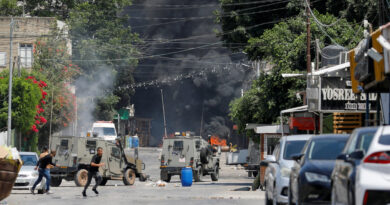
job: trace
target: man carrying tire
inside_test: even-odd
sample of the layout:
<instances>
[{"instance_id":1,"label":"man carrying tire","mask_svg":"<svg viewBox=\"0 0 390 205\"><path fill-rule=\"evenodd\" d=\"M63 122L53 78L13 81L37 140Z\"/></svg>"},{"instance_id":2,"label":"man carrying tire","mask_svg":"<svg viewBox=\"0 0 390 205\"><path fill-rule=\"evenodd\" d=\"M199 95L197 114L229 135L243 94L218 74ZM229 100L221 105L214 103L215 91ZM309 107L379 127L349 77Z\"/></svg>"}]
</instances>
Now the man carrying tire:
<instances>
[{"instance_id":1,"label":"man carrying tire","mask_svg":"<svg viewBox=\"0 0 390 205\"><path fill-rule=\"evenodd\" d=\"M105 166L104 165L104 163L101 163L102 153L103 155L103 149L102 147L98 147L97 150L97 154L93 156L91 161L89 170L88 171L88 179L86 184L82 193L83 196L86 197L86 191L90 184L93 176L95 179L95 185L92 190L96 193L94 194L99 194L98 190L97 192L97 187L100 183L102 179L102 178L99 173L99 167Z\"/></svg>"}]
</instances>

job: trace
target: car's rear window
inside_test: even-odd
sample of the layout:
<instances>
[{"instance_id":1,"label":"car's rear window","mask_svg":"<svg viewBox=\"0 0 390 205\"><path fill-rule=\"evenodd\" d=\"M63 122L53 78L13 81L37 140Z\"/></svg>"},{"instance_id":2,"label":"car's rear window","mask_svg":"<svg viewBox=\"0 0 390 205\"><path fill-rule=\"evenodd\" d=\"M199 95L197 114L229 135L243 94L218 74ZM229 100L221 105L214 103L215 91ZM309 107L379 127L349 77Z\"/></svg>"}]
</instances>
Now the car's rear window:
<instances>
[{"instance_id":1,"label":"car's rear window","mask_svg":"<svg viewBox=\"0 0 390 205\"><path fill-rule=\"evenodd\" d=\"M174 141L173 151L174 150L175 151L179 151L183 150L183 141Z\"/></svg>"},{"instance_id":2,"label":"car's rear window","mask_svg":"<svg viewBox=\"0 0 390 205\"><path fill-rule=\"evenodd\" d=\"M331 139L321 139L313 140L309 146L308 149L308 156L307 154L308 159L315 160L335 160L337 157L341 152L346 144L347 138L343 138L337 139L338 138L333 138Z\"/></svg>"},{"instance_id":3,"label":"car's rear window","mask_svg":"<svg viewBox=\"0 0 390 205\"><path fill-rule=\"evenodd\" d=\"M386 145L390 145L390 135L384 135L380 136L378 143L379 142L381 144Z\"/></svg>"},{"instance_id":4,"label":"car's rear window","mask_svg":"<svg viewBox=\"0 0 390 205\"><path fill-rule=\"evenodd\" d=\"M291 156L294 154L296 154L300 153L302 149L306 142L307 141L302 140L296 141L288 141L286 142L283 157L283 159L290 160L292 160Z\"/></svg>"}]
</instances>

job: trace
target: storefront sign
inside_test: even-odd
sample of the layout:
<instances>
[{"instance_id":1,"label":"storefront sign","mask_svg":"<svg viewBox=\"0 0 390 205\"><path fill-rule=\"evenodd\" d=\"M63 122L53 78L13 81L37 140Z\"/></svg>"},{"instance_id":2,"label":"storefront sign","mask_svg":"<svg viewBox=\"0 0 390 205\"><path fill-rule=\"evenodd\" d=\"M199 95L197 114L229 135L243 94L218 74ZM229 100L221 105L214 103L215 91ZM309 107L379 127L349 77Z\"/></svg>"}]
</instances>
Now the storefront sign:
<instances>
[{"instance_id":1,"label":"storefront sign","mask_svg":"<svg viewBox=\"0 0 390 205\"><path fill-rule=\"evenodd\" d=\"M349 80L338 77L323 77L321 80L321 93L320 91L321 104L320 109L330 111L332 110L337 111L345 110L354 111L352 110L364 112L366 109L366 102L367 96L365 92L360 95L355 95L352 90L348 84ZM369 109L371 110L376 109L376 105L377 95L376 93L369 93Z\"/></svg>"}]
</instances>

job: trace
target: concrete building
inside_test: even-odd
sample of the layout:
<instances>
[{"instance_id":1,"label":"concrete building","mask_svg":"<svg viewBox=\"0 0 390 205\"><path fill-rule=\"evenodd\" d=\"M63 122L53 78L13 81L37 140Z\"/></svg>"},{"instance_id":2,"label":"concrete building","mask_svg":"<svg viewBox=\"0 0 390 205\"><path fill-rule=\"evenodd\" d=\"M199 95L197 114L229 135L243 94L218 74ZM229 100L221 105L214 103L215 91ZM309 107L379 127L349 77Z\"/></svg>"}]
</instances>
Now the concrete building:
<instances>
[{"instance_id":1,"label":"concrete building","mask_svg":"<svg viewBox=\"0 0 390 205\"><path fill-rule=\"evenodd\" d=\"M66 24L64 22L58 21L52 17L13 17L15 24L13 35L13 48L11 56L17 63L17 58L20 57L21 68L31 68L34 60L33 55L34 44L39 38L51 35L50 33L52 29L57 28L61 29L64 34L67 35L68 31ZM4 69L9 67L10 47L10 33L11 17L0 17L0 70ZM71 44L70 39L67 45L69 54L71 51Z\"/></svg>"}]
</instances>

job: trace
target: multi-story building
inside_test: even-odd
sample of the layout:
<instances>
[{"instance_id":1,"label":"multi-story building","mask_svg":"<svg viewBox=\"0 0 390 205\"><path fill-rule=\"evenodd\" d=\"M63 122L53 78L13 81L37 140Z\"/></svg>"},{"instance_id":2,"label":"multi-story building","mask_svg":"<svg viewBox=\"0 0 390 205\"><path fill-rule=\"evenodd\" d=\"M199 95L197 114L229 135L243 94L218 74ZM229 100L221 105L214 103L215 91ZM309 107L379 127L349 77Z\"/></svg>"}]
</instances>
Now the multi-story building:
<instances>
[{"instance_id":1,"label":"multi-story building","mask_svg":"<svg viewBox=\"0 0 390 205\"><path fill-rule=\"evenodd\" d=\"M20 60L20 67L27 69L31 68L33 64L34 59L33 54L33 45L39 38L51 35L51 29L59 28L63 30L63 32L67 33L66 24L51 17L13 17L14 25L12 44L13 45L12 54L10 54L10 40L11 17L0 17L0 70L4 69L9 67L9 59L10 55L17 64L19 56ZM69 40L67 47L68 47L68 52L71 52L71 44Z\"/></svg>"}]
</instances>

